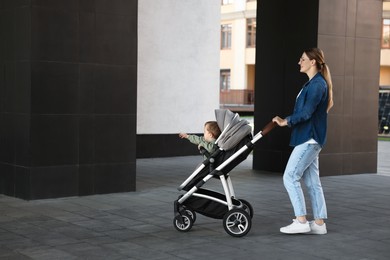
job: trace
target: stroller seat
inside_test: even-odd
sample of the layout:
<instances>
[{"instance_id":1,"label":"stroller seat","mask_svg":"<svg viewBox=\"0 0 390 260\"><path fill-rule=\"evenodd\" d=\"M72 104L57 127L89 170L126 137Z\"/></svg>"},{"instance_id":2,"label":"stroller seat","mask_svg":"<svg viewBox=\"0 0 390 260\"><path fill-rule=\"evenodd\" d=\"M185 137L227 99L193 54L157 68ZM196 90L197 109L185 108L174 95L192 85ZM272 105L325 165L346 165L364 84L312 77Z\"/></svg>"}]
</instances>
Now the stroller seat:
<instances>
[{"instance_id":1,"label":"stroller seat","mask_svg":"<svg viewBox=\"0 0 390 260\"><path fill-rule=\"evenodd\" d=\"M205 167L184 186L181 190L188 191L202 179L209 174L216 168L229 158L245 145L247 145L252 139L252 134L249 134L243 138L236 146L229 150L225 151L218 149L217 151L210 155L210 157L206 159L203 163ZM253 149L253 147L251 147L248 149L220 171L220 172L214 174L216 174L225 174L225 178L229 172L246 159ZM219 177L216 175L213 177Z\"/></svg>"}]
</instances>

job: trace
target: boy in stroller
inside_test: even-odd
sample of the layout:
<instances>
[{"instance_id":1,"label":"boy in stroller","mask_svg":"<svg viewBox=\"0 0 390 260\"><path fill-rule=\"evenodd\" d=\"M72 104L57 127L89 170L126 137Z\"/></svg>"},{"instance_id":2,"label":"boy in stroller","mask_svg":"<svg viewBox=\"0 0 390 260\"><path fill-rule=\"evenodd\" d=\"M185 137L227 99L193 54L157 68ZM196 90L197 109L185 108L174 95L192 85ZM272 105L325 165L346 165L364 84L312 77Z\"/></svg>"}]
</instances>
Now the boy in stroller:
<instances>
[{"instance_id":1,"label":"boy in stroller","mask_svg":"<svg viewBox=\"0 0 390 260\"><path fill-rule=\"evenodd\" d=\"M215 143L217 139L221 133L221 131L216 121L207 121L204 125L204 133L203 137L202 137L195 135L191 135L184 133L179 133L180 138L189 140L192 143L198 145L198 149L205 155L205 158L207 158L214 152L218 149L217 145Z\"/></svg>"}]
</instances>

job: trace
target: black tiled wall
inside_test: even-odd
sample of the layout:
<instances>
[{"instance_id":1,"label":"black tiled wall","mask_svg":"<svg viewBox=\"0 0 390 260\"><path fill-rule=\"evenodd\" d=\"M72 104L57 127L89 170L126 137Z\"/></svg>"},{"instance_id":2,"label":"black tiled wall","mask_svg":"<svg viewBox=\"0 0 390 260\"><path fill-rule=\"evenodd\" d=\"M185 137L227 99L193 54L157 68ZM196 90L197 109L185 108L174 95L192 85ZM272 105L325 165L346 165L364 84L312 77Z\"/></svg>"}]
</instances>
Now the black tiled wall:
<instances>
[{"instance_id":1,"label":"black tiled wall","mask_svg":"<svg viewBox=\"0 0 390 260\"><path fill-rule=\"evenodd\" d=\"M165 157L183 156L194 155L199 155L199 161L201 162L203 159L196 145L193 144L186 139L179 138L178 134L144 134L140 135L137 135L137 158L142 158ZM192 133L200 136L204 133Z\"/></svg>"},{"instance_id":2,"label":"black tiled wall","mask_svg":"<svg viewBox=\"0 0 390 260\"><path fill-rule=\"evenodd\" d=\"M306 79L304 75L299 73L298 62L303 50L317 45L318 7L318 1L306 0L302 1L285 1L282 6L272 1L265 1L261 3L261 7L257 9L258 24L267 24L268 26L257 26L257 39L268 39L258 41L256 48L256 59L263 61L256 64L255 119L255 133L259 132L275 115L286 116L293 110L295 98ZM255 169L279 172L283 172L291 150L289 146L290 129L275 127L269 135L259 140L255 147L253 165ZM287 23L289 29L285 30ZM304 16L295 14L305 14Z\"/></svg>"},{"instance_id":3,"label":"black tiled wall","mask_svg":"<svg viewBox=\"0 0 390 260\"><path fill-rule=\"evenodd\" d=\"M0 1L0 131L1 135L0 160L0 193L25 199L34 199L130 191L135 190L137 58L137 0L123 1L119 0L71 1L52 0L54 1L34 0L30 1Z\"/></svg>"}]
</instances>

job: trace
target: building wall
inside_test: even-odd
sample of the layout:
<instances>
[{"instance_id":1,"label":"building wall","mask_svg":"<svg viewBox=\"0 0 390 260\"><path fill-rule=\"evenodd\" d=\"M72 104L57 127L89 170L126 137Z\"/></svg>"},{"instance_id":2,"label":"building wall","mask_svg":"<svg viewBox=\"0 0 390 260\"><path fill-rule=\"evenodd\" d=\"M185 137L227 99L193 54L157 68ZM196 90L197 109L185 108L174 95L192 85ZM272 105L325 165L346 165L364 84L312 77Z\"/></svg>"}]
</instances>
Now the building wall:
<instances>
[{"instance_id":1,"label":"building wall","mask_svg":"<svg viewBox=\"0 0 390 260\"><path fill-rule=\"evenodd\" d=\"M293 109L295 98L307 78L299 72L298 62L304 49L317 45L318 15L318 1L309 0L291 1L285 0L282 5L278 2L272 1L260 1L257 10L257 28L255 90L255 105L254 118L255 132L257 133L277 115L285 118ZM291 150L289 146L290 128L275 128L271 133L260 140L255 147L254 152L253 165L254 169L282 172L285 166Z\"/></svg>"},{"instance_id":2,"label":"building wall","mask_svg":"<svg viewBox=\"0 0 390 260\"><path fill-rule=\"evenodd\" d=\"M137 157L173 156L197 153L196 147L185 140L179 139L177 134L181 132L194 133L203 133L204 122L215 119L214 110L219 108L219 70L220 26L220 0L188 0L184 1L172 0L159 1L155 0L139 0L138 19L139 23L138 50L137 137Z\"/></svg>"},{"instance_id":3,"label":"building wall","mask_svg":"<svg viewBox=\"0 0 390 260\"><path fill-rule=\"evenodd\" d=\"M247 80L248 77L246 65L255 65L255 48L247 48L246 46L247 36L246 38L247 30L247 18L256 18L256 6L257 2L246 2L246 0L238 0L231 4L221 6L221 24L232 24L232 45L231 49L226 50L221 50L220 69L231 69L231 89L248 89Z\"/></svg>"},{"instance_id":4,"label":"building wall","mask_svg":"<svg viewBox=\"0 0 390 260\"><path fill-rule=\"evenodd\" d=\"M390 66L381 66L380 75L380 80L379 85L382 86L390 86Z\"/></svg>"},{"instance_id":5,"label":"building wall","mask_svg":"<svg viewBox=\"0 0 390 260\"><path fill-rule=\"evenodd\" d=\"M320 156L321 174L326 175L334 175L376 172L377 160L377 130L379 67L382 1L350 0L321 0L317 1L307 0L292 3L288 0L281 8L275 3L261 2L258 9L258 24L266 24L270 26L258 27L258 39L269 39L269 41L261 41L257 46L257 53L256 80L255 123L258 130L276 115L286 116L291 113L296 95L307 78L299 74L297 62L304 48L318 46L324 50L326 61L330 68L333 80L335 105L328 116L328 141ZM254 150L254 168L282 172L292 150L287 146L291 130L278 128ZM279 12L277 18L270 15ZM302 16L294 15L297 13L306 14ZM289 32L284 31L288 24ZM262 60L267 60L263 65Z\"/></svg>"},{"instance_id":6,"label":"building wall","mask_svg":"<svg viewBox=\"0 0 390 260\"><path fill-rule=\"evenodd\" d=\"M380 85L383 86L390 86L390 49L381 49L380 64L381 64L380 71ZM387 2L383 1L383 7L382 18L386 19L390 19L390 2L386 1Z\"/></svg>"},{"instance_id":7,"label":"building wall","mask_svg":"<svg viewBox=\"0 0 390 260\"><path fill-rule=\"evenodd\" d=\"M381 66L387 67L385 66L390 66L390 49L382 49L381 52L381 60L380 62Z\"/></svg>"},{"instance_id":8,"label":"building wall","mask_svg":"<svg viewBox=\"0 0 390 260\"><path fill-rule=\"evenodd\" d=\"M231 75L231 89L246 89L246 70L245 65L246 63L245 59L246 39L246 20L243 16L242 19L235 20L233 29L232 34L232 47L234 47L233 56L233 63L229 65L232 66Z\"/></svg>"},{"instance_id":9,"label":"building wall","mask_svg":"<svg viewBox=\"0 0 390 260\"><path fill-rule=\"evenodd\" d=\"M372 1L358 0L354 1L320 0L318 37L319 47L325 51L331 69L334 86L335 106L329 114L329 132L328 144L322 153L321 160L324 172L335 174L358 173L375 173L377 169L377 145L378 91L379 79L381 26L382 0Z\"/></svg>"},{"instance_id":10,"label":"building wall","mask_svg":"<svg viewBox=\"0 0 390 260\"><path fill-rule=\"evenodd\" d=\"M137 1L102 0L98 1L0 1L0 102L0 135L1 139L0 154L0 193L25 199L35 199L131 191L135 190L135 173L137 58Z\"/></svg>"}]
</instances>

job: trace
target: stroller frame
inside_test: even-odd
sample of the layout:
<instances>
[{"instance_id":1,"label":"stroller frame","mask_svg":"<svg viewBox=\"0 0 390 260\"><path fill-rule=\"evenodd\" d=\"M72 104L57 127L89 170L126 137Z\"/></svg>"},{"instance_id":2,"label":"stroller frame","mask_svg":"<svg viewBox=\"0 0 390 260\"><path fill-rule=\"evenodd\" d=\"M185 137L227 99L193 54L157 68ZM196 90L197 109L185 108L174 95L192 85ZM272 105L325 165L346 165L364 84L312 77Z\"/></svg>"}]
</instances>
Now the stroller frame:
<instances>
[{"instance_id":1,"label":"stroller frame","mask_svg":"<svg viewBox=\"0 0 390 260\"><path fill-rule=\"evenodd\" d=\"M236 198L232 182L229 173L223 173L222 170L242 155L247 156L253 149L255 143L271 130L275 127L275 123L271 122L261 131L253 137L254 138L244 145L227 159L214 169L213 168L214 159L222 150L220 149L216 152L200 166L179 186L178 191L183 190L191 181L195 177L210 163L210 172L184 194L180 196L174 203L174 215L173 224L178 231L185 232L189 231L192 227L196 219L196 212L214 218L223 218L223 227L228 234L234 237L241 237L246 235L251 229L251 220L253 216L253 207L245 200ZM220 205L219 209L220 213L214 214L193 208L185 203L192 198L197 198L213 202ZM200 188L213 177L217 177L220 179L224 194L213 191Z\"/></svg>"}]
</instances>

